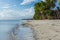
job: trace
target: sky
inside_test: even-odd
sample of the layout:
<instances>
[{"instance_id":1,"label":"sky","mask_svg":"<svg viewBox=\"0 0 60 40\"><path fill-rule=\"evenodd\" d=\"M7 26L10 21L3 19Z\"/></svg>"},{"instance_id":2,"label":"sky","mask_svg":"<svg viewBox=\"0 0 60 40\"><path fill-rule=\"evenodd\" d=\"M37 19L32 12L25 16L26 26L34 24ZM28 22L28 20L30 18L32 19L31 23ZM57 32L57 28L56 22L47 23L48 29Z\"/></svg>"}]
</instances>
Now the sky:
<instances>
[{"instance_id":1,"label":"sky","mask_svg":"<svg viewBox=\"0 0 60 40\"><path fill-rule=\"evenodd\" d=\"M42 0L0 0L0 20L10 20L12 19L17 20L15 19L19 20L22 19L33 18L34 12L34 4L41 1ZM45 0L43 0L43 1L44 1ZM58 5L57 4L57 6L58 6Z\"/></svg>"}]
</instances>

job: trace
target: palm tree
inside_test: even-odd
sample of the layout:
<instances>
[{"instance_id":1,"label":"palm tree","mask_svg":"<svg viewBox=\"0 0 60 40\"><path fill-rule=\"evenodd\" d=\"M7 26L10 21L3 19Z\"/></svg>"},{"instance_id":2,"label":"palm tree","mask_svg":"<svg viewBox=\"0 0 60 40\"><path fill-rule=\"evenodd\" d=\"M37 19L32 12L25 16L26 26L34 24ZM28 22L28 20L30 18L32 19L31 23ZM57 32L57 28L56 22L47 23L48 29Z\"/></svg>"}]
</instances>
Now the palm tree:
<instances>
[{"instance_id":1,"label":"palm tree","mask_svg":"<svg viewBox=\"0 0 60 40\"><path fill-rule=\"evenodd\" d=\"M45 19L44 14L45 10L44 10L46 7L46 3L42 1L40 2L42 3L36 3L35 6L34 10L35 8L35 13L34 18L37 19L37 18L40 19ZM35 17L36 16L38 17Z\"/></svg>"},{"instance_id":2,"label":"palm tree","mask_svg":"<svg viewBox=\"0 0 60 40\"><path fill-rule=\"evenodd\" d=\"M56 6L55 3L57 0L46 0L46 3L50 5L50 7L54 7L53 8Z\"/></svg>"},{"instance_id":3,"label":"palm tree","mask_svg":"<svg viewBox=\"0 0 60 40\"><path fill-rule=\"evenodd\" d=\"M45 18L49 19L54 18L50 15L52 15L51 12L52 14L51 8L55 8L56 5L55 4L56 0L46 0L45 2L41 1L41 2L35 4L35 8L34 6L35 12L34 19L47 19Z\"/></svg>"}]
</instances>

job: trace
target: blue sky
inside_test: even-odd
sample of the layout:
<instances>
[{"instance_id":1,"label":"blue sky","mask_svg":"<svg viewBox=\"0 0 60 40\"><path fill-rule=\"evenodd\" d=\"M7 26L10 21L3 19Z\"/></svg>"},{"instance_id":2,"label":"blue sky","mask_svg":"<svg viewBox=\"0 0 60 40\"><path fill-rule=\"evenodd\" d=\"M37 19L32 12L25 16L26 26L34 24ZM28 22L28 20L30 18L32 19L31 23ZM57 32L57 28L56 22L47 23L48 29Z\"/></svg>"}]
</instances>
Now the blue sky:
<instances>
[{"instance_id":1,"label":"blue sky","mask_svg":"<svg viewBox=\"0 0 60 40\"><path fill-rule=\"evenodd\" d=\"M42 0L0 0L0 20L5 20L9 19L7 20L13 19L17 19L28 18L32 18L34 14L34 5L36 2L40 2ZM44 1L45 0L43 0L43 1Z\"/></svg>"}]
</instances>

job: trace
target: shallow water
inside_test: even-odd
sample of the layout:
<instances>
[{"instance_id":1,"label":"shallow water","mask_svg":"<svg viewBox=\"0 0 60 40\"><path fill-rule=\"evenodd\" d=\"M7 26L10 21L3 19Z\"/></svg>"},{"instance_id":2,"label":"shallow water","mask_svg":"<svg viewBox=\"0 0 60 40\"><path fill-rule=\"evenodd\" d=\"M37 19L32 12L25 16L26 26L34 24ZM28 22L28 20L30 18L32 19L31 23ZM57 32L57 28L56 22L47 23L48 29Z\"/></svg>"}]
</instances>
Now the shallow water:
<instances>
[{"instance_id":1,"label":"shallow water","mask_svg":"<svg viewBox=\"0 0 60 40\"><path fill-rule=\"evenodd\" d=\"M0 19L0 40L9 40L9 36L8 36L10 31L12 31L12 29L16 27L17 24L21 24L27 20L3 20L1 21ZM19 28L19 31L17 36L21 39L19 40L30 40L28 39L33 40L34 40L33 35L33 33L31 32L33 32L30 28L26 27L22 27L22 24Z\"/></svg>"},{"instance_id":2,"label":"shallow water","mask_svg":"<svg viewBox=\"0 0 60 40\"><path fill-rule=\"evenodd\" d=\"M21 27L19 28L20 32L18 32L18 37L20 37L20 40L34 40L34 39L33 35L34 37L33 30L31 28L27 27Z\"/></svg>"},{"instance_id":3,"label":"shallow water","mask_svg":"<svg viewBox=\"0 0 60 40\"><path fill-rule=\"evenodd\" d=\"M8 31L9 33L12 29L13 28L17 26L15 25L22 23L22 21L16 20L0 20L0 40L9 40L7 39L8 37Z\"/></svg>"}]
</instances>

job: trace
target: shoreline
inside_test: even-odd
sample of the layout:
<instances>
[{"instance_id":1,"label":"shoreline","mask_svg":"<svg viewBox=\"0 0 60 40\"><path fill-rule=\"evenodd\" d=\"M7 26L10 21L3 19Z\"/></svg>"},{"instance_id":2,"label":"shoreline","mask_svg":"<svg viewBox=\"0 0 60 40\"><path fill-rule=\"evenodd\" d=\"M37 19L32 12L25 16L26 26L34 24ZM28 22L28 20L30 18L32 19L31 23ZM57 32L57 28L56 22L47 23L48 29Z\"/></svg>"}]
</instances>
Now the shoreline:
<instances>
[{"instance_id":1,"label":"shoreline","mask_svg":"<svg viewBox=\"0 0 60 40\"><path fill-rule=\"evenodd\" d=\"M27 27L33 28L31 29L35 32L33 32L35 36L34 36L36 40L60 40L60 20L28 20L28 21L22 24L23 25Z\"/></svg>"}]
</instances>

